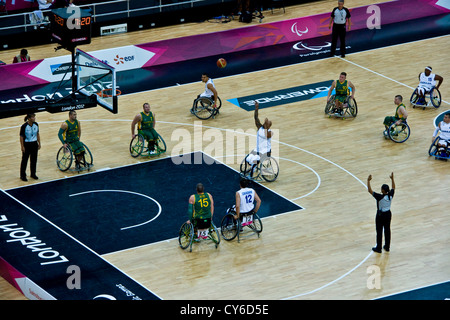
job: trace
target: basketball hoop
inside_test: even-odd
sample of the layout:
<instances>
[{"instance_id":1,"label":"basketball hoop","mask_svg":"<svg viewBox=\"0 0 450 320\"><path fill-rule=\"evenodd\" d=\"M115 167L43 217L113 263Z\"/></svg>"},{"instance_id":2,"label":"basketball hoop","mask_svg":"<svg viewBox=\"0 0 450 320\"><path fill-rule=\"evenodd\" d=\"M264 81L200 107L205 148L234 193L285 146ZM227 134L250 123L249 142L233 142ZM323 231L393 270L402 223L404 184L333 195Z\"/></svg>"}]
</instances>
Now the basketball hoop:
<instances>
[{"instance_id":1,"label":"basketball hoop","mask_svg":"<svg viewBox=\"0 0 450 320\"><path fill-rule=\"evenodd\" d=\"M113 96L112 93L113 92L111 88L106 88L108 89L104 89L99 92L96 93L99 97L104 98L109 98ZM121 91L118 89L116 89L116 93L115 95L117 96L121 95Z\"/></svg>"}]
</instances>

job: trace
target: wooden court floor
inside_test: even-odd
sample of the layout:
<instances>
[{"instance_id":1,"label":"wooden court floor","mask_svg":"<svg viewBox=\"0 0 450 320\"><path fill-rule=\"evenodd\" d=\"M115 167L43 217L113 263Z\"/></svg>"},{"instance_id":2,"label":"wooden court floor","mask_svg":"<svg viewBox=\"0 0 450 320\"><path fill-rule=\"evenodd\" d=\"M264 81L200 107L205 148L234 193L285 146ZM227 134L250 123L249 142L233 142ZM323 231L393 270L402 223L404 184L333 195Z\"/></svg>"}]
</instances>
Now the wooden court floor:
<instances>
[{"instance_id":1,"label":"wooden court floor","mask_svg":"<svg viewBox=\"0 0 450 320\"><path fill-rule=\"evenodd\" d=\"M355 86L359 112L355 119L330 119L324 116L325 97L260 110L260 118L268 117L279 131L272 143L280 149L280 175L276 181L266 186L302 206L305 210L263 219L264 228L261 238L244 236L240 243L223 241L217 250L206 243L195 246L192 253L180 249L176 239L110 254L103 257L164 299L370 299L450 280L450 266L448 199L450 192L450 163L430 159L427 153L434 129L433 118L450 107L445 101L438 110L408 108L411 137L402 145L383 139L383 118L395 112L394 95L403 95L406 106L417 81L417 75L428 65L445 78L440 90L444 100L450 101L448 53L450 46L450 36L347 55L346 59L332 58L214 80L224 104L219 117L203 122L202 135L194 134L195 118L188 112L193 98L203 90L202 82L191 84L119 97L119 112L116 116L100 108L77 111L83 132L82 139L94 153L95 169L111 168L138 162L128 154L131 119L141 110L143 102L150 102L157 119L157 131L165 138L169 152L180 143L171 137L176 129L186 129L193 138L185 143L194 150L194 139L208 146L207 130L246 130L254 126L252 113L228 103L228 99L334 79L344 70ZM393 202L392 238L391 253L373 254L371 248L375 243L375 200L367 193L366 180L369 174L373 175L372 187L378 191L382 183L389 183L390 172L395 172L396 194ZM7 189L28 184L19 180L20 149L18 133L23 117L0 119L0 188ZM57 171L54 159L60 144L57 138L58 128L68 115L39 113L36 118L40 125L42 145L38 162L38 174L41 182L63 178L68 174ZM5 281L0 280L0 299L24 299L21 295ZM335 1L321 1L309 15L330 10ZM241 151L235 150L229 154L223 154L222 160L235 156L230 166L238 168ZM379 287L369 288L370 275L379 275ZM291 18L280 13L279 20ZM134 44L144 41L128 39ZM361 0L358 5L368 4Z\"/></svg>"}]
</instances>

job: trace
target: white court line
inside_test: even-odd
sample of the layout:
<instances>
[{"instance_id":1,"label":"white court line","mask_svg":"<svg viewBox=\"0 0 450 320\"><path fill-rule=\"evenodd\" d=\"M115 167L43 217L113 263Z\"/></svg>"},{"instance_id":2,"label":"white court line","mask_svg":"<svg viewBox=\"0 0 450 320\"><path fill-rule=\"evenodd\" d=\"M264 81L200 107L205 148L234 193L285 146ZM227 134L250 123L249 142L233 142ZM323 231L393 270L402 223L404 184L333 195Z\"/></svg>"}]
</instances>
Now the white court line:
<instances>
[{"instance_id":1,"label":"white court line","mask_svg":"<svg viewBox=\"0 0 450 320\"><path fill-rule=\"evenodd\" d=\"M311 291L296 295L289 297L281 299L283 300L288 300L296 298L302 296L308 295L321 290L333 284L342 279L354 271L358 268L372 255L373 251L372 251L366 256L367 257L363 260L356 266L346 273L344 274L340 277L318 288Z\"/></svg>"},{"instance_id":2,"label":"white court line","mask_svg":"<svg viewBox=\"0 0 450 320\"><path fill-rule=\"evenodd\" d=\"M345 59L342 58L338 56L336 57L338 58L349 63L354 65L360 68L370 72L384 78L403 86L404 86L412 90L416 89L414 88L396 80L386 76L382 74L365 67L358 64L352 61ZM447 104L450 104L449 102L442 100L441 101Z\"/></svg>"},{"instance_id":3,"label":"white court line","mask_svg":"<svg viewBox=\"0 0 450 320\"><path fill-rule=\"evenodd\" d=\"M151 219L139 224L133 225L127 227L123 227L119 230L124 230L141 226L151 222L157 218L161 214L162 210L162 208L158 201L157 201L149 196L140 193L124 190L90 190L92 191L87 191L74 194L70 194L69 197L77 196L87 194L94 193L107 192L111 192L126 193L141 196L145 198L149 199L156 203L158 207L158 212L156 216Z\"/></svg>"},{"instance_id":4,"label":"white court line","mask_svg":"<svg viewBox=\"0 0 450 320\"><path fill-rule=\"evenodd\" d=\"M49 220L27 205L21 201L11 195L4 190L0 188L0 191L22 206L27 209L35 215L55 228L72 240L77 243L85 249L118 271L131 279L136 283L146 290L162 300L162 298L157 294L149 289L131 276L127 274L123 271L108 261L96 252L83 243L78 239L74 237Z\"/></svg>"}]
</instances>

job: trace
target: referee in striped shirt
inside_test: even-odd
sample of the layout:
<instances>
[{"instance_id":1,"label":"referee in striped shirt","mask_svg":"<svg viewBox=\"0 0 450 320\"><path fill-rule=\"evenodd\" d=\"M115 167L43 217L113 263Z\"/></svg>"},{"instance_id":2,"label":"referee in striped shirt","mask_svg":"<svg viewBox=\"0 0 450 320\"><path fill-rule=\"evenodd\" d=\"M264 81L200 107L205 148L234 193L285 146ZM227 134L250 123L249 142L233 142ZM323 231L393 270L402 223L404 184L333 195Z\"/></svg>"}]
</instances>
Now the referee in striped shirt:
<instances>
[{"instance_id":1,"label":"referee in striped shirt","mask_svg":"<svg viewBox=\"0 0 450 320\"><path fill-rule=\"evenodd\" d=\"M381 253L383 232L384 231L385 240L385 244L383 247L388 253L390 250L391 234L390 223L391 225L392 214L390 209L392 200L396 186L394 180L394 174L392 171L390 177L392 184L391 190L387 184L383 184L381 188L381 193L377 193L372 190L370 182L372 179L372 175L369 175L367 181L368 192L376 199L377 203L377 212L375 221L376 225L376 239L377 245L371 249L375 252Z\"/></svg>"},{"instance_id":2,"label":"referee in striped shirt","mask_svg":"<svg viewBox=\"0 0 450 320\"><path fill-rule=\"evenodd\" d=\"M330 23L329 24L329 29L333 24L332 31L332 40L331 51L330 55L332 58L335 54L337 43L338 37L340 40L340 49L341 57L345 58L346 48L345 38L346 36L346 27L348 23L348 31L350 31L351 23L351 19L350 21L351 16L349 11L344 5L344 0L338 0L338 6L333 9L331 13Z\"/></svg>"},{"instance_id":3,"label":"referee in striped shirt","mask_svg":"<svg viewBox=\"0 0 450 320\"><path fill-rule=\"evenodd\" d=\"M27 181L26 174L26 168L28 163L28 159L30 159L30 177L37 180L36 171L38 151L41 147L39 131L39 127L37 123L35 114L27 114L24 119L25 123L21 126L20 131L20 140L22 155L22 159L20 169L20 177L22 181Z\"/></svg>"}]
</instances>

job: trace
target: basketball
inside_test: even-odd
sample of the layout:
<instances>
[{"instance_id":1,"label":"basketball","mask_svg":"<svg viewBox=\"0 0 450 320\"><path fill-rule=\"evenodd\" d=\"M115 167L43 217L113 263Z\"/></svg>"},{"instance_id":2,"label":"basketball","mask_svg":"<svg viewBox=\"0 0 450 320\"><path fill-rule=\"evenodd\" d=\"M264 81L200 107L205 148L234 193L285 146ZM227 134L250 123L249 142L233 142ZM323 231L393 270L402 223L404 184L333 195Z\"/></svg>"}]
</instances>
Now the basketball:
<instances>
[{"instance_id":1,"label":"basketball","mask_svg":"<svg viewBox=\"0 0 450 320\"><path fill-rule=\"evenodd\" d=\"M227 61L223 58L221 58L217 60L217 66L220 68L225 68L227 64Z\"/></svg>"}]
</instances>

